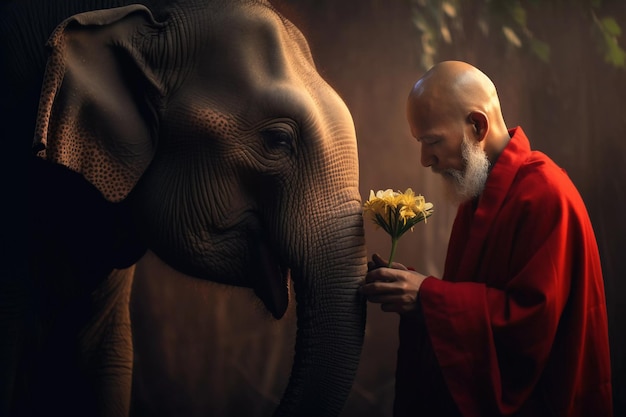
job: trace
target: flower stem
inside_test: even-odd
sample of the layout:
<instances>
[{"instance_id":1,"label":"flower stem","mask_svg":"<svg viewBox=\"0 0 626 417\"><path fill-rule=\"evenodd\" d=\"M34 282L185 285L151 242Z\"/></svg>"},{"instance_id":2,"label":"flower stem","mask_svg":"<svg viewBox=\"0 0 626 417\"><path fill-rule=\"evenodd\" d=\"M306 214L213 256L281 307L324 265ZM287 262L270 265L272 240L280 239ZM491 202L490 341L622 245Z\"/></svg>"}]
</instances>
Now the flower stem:
<instances>
[{"instance_id":1,"label":"flower stem","mask_svg":"<svg viewBox=\"0 0 626 417\"><path fill-rule=\"evenodd\" d=\"M392 236L391 250L388 262L388 267L391 267L395 253L398 240L397 238L393 238Z\"/></svg>"}]
</instances>

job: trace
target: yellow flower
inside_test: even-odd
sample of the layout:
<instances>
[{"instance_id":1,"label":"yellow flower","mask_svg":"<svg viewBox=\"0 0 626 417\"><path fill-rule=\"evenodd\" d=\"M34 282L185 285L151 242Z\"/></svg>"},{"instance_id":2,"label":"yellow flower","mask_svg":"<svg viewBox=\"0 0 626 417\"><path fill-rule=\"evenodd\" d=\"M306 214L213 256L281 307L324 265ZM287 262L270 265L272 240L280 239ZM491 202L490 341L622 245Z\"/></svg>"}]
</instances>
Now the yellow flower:
<instances>
[{"instance_id":1,"label":"yellow flower","mask_svg":"<svg viewBox=\"0 0 626 417\"><path fill-rule=\"evenodd\" d=\"M371 189L369 199L364 204L364 214L370 217L377 226L381 227L391 236L392 242L391 253L389 259L389 265L391 265L398 240L403 234L409 230L413 231L415 225L422 221L426 222L426 219L434 212L432 203L426 202L422 195L415 195L412 189L409 188L403 193L399 191L395 193L392 189L380 190L375 193Z\"/></svg>"}]
</instances>

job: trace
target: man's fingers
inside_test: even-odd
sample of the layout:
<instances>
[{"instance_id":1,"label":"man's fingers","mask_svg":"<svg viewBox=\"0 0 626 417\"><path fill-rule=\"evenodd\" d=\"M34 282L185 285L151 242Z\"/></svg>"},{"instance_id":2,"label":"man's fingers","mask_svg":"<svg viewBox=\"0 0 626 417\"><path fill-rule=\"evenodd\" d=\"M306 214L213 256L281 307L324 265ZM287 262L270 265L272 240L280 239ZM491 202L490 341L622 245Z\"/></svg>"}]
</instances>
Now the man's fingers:
<instances>
[{"instance_id":1,"label":"man's fingers","mask_svg":"<svg viewBox=\"0 0 626 417\"><path fill-rule=\"evenodd\" d=\"M372 297L380 295L393 295L402 294L403 289L400 285L399 287L395 281L391 281L373 280L375 281L368 282L361 286L360 289L361 293L367 296L370 301L373 301Z\"/></svg>"},{"instance_id":2,"label":"man's fingers","mask_svg":"<svg viewBox=\"0 0 626 417\"><path fill-rule=\"evenodd\" d=\"M392 269L407 270L409 269L404 265L400 263L396 262L392 262L391 266L390 266Z\"/></svg>"},{"instance_id":3,"label":"man's fingers","mask_svg":"<svg viewBox=\"0 0 626 417\"><path fill-rule=\"evenodd\" d=\"M376 253L372 255L372 261L369 261L375 266L370 269L369 266L369 262L368 264L368 270L369 270L381 267L388 267L388 266L393 269L406 270L408 270L408 268L402 264L397 262L392 262L391 266L389 266L389 262Z\"/></svg>"},{"instance_id":4,"label":"man's fingers","mask_svg":"<svg viewBox=\"0 0 626 417\"><path fill-rule=\"evenodd\" d=\"M373 262L379 267L388 265L388 261L384 259L379 255L375 253L372 257Z\"/></svg>"},{"instance_id":5,"label":"man's fingers","mask_svg":"<svg viewBox=\"0 0 626 417\"><path fill-rule=\"evenodd\" d=\"M368 272L365 277L365 284L380 282L386 282L395 281L395 277L390 273L390 269L377 266Z\"/></svg>"}]
</instances>

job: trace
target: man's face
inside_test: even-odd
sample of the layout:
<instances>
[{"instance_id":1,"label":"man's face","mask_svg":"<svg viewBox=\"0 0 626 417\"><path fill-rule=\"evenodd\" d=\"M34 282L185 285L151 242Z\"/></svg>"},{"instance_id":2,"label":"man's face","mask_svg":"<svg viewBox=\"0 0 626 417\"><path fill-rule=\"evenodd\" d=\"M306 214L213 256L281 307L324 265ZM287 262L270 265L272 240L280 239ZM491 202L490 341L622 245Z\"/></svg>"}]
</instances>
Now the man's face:
<instances>
[{"instance_id":1,"label":"man's face","mask_svg":"<svg viewBox=\"0 0 626 417\"><path fill-rule=\"evenodd\" d=\"M460 203L478 196L484 188L489 171L490 164L486 154L478 142L471 140L467 132L459 131L454 132L448 129L431 129L424 132L430 132L420 136L416 136L421 145L421 164L425 167L430 167L433 172L442 175L449 199L455 203Z\"/></svg>"},{"instance_id":2,"label":"man's face","mask_svg":"<svg viewBox=\"0 0 626 417\"><path fill-rule=\"evenodd\" d=\"M474 127L461 115L452 108L440 105L446 100L438 101L436 96L428 97L410 101L407 114L411 133L421 145L421 164L425 167L430 167L433 172L442 175L447 189L449 198L456 204L478 196L484 188L489 171L489 161L482 147L482 142L475 140Z\"/></svg>"}]
</instances>

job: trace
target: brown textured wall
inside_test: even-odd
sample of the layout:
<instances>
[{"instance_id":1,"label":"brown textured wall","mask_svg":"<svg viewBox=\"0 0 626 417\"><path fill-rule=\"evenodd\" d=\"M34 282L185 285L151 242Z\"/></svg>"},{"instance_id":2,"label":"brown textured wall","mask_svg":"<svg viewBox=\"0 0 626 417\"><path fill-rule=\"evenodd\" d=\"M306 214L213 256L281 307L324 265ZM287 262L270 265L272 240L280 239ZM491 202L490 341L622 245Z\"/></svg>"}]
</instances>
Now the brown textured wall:
<instances>
[{"instance_id":1,"label":"brown textured wall","mask_svg":"<svg viewBox=\"0 0 626 417\"><path fill-rule=\"evenodd\" d=\"M626 412L626 338L623 330L626 319L626 257L626 162L626 71L608 67L597 54L581 15L562 4L561 9L545 7L531 15L532 30L552 44L552 57L549 65L511 49L501 42L481 40L472 29L472 16L467 16L468 35L461 43L445 48L438 59L465 59L484 70L497 84L508 126L522 125L535 148L544 151L568 171L586 201L597 235L604 268L610 325L617 411ZM133 310L137 334L136 414L195 416L268 416L287 382L296 328L293 307L282 322L273 322L248 290L197 281L173 272L150 254L138 268ZM370 189L411 187L435 204L436 214L401 240L396 259L428 273L441 274L454 209L444 201L437 178L419 165L419 148L411 138L405 122L404 103L410 87L420 75L418 37L410 21L409 0L370 0L352 1L286 0L274 3L300 27L309 40L319 71L346 101L354 118L359 144L362 197L367 198ZM345 409L344 416L390 416L393 393L397 317L369 306L364 351L354 388ZM390 244L385 233L368 223L366 229L368 252L387 256ZM626 29L626 7L617 0L606 7Z\"/></svg>"}]
</instances>

